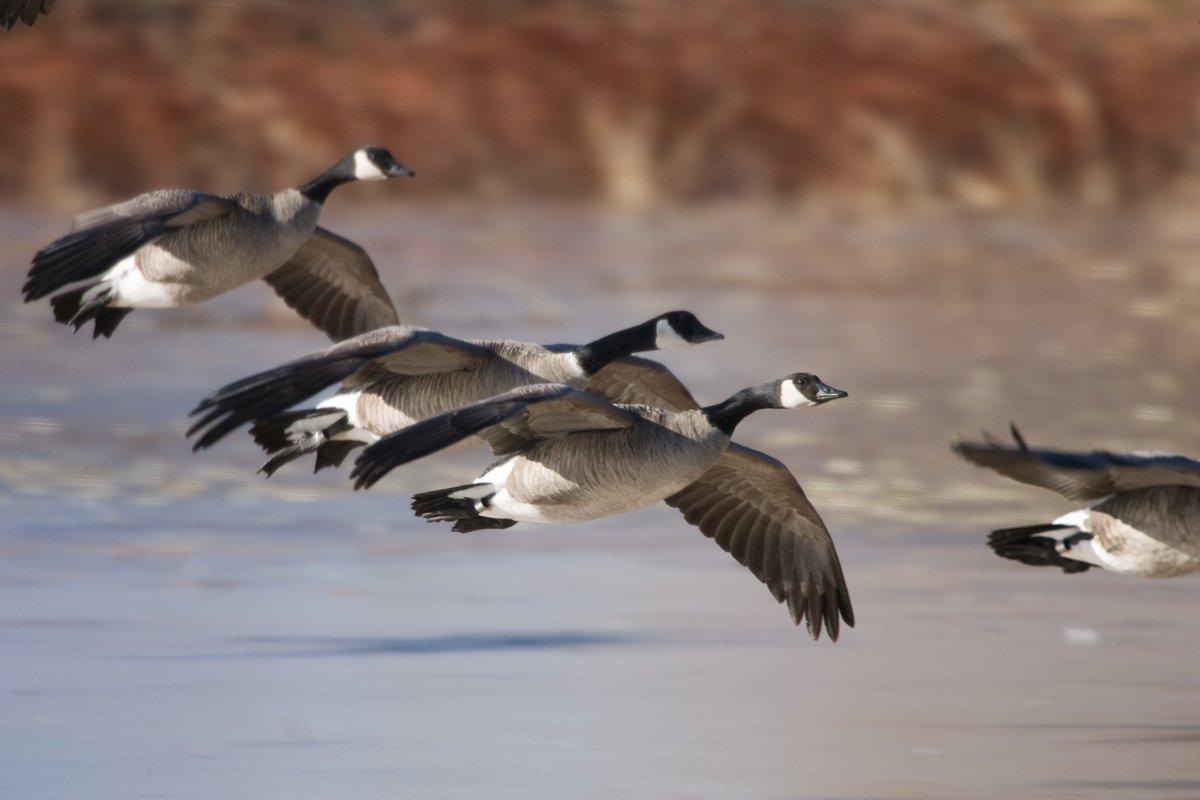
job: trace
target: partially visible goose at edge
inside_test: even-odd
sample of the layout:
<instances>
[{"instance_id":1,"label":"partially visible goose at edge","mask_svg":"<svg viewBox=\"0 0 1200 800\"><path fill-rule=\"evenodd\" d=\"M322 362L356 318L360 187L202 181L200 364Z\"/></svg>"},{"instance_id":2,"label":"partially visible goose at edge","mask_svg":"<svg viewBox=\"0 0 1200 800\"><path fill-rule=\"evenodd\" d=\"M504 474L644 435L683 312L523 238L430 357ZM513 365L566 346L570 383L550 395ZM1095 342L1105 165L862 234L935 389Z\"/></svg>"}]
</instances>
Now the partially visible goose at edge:
<instances>
[{"instance_id":1,"label":"partially visible goose at edge","mask_svg":"<svg viewBox=\"0 0 1200 800\"><path fill-rule=\"evenodd\" d=\"M23 292L28 303L76 283L86 283L50 298L57 321L78 328L94 319L94 336L110 336L124 317L134 308L166 308L196 304L257 279L265 279L288 305L335 340L398 322L397 315L369 256L358 246L316 225L325 200L336 187L353 181L385 179L415 174L382 148L368 145L352 152L304 185L265 195L242 193L219 196L186 189L156 190L112 206L88 212L77 219L73 231L36 253Z\"/></svg>"},{"instance_id":2,"label":"partially visible goose at edge","mask_svg":"<svg viewBox=\"0 0 1200 800\"><path fill-rule=\"evenodd\" d=\"M725 338L705 326L689 311L672 311L580 346L547 346L502 339L461 340L424 328L397 326L370 332L223 387L204 399L191 414L205 414L188 433L200 435L194 449L205 449L245 422L254 422L250 432L271 457L261 470L269 475L283 465L308 453L316 452L316 469L339 465L350 451L414 422L528 384L554 382L590 388L615 400L634 401L674 408L696 407L687 389L662 364L639 358L626 358L633 353L693 345ZM341 381L338 393L311 409L285 411L291 406Z\"/></svg>"},{"instance_id":3,"label":"partially visible goose at edge","mask_svg":"<svg viewBox=\"0 0 1200 800\"><path fill-rule=\"evenodd\" d=\"M356 488L370 487L394 468L476 435L482 436L501 459L472 483L414 495L412 508L429 521L453 521L455 532L511 527L519 522L568 523L601 518L664 500L751 571L788 610L796 625L805 619L811 636L818 639L823 625L833 641L839 636L839 617L852 627L853 613L840 562L828 530L788 468L774 458L730 441L739 421L759 409L812 407L847 395L810 374L797 373L770 383L748 388L713 406L676 411L638 404L615 403L561 384L530 385L417 423L371 444L358 458L352 475Z\"/></svg>"},{"instance_id":4,"label":"partially visible goose at edge","mask_svg":"<svg viewBox=\"0 0 1200 800\"><path fill-rule=\"evenodd\" d=\"M17 21L22 21L28 26L33 26L39 14L48 14L56 0L0 0L0 28L7 30L11 29Z\"/></svg>"},{"instance_id":5,"label":"partially visible goose at edge","mask_svg":"<svg viewBox=\"0 0 1200 800\"><path fill-rule=\"evenodd\" d=\"M1018 430L1011 426L1015 447L989 441L983 443L959 442L952 445L955 452L976 465L987 467L1020 482L1049 489L1070 500L1088 504L1045 524L998 530L989 535L988 543L999 556L1035 566L1057 566L1067 573L1083 572L1094 566L1122 574L1146 577L1172 577L1200 570L1200 462L1183 457L1164 454L1122 454L1103 451L1073 452L1029 448Z\"/></svg>"}]
</instances>

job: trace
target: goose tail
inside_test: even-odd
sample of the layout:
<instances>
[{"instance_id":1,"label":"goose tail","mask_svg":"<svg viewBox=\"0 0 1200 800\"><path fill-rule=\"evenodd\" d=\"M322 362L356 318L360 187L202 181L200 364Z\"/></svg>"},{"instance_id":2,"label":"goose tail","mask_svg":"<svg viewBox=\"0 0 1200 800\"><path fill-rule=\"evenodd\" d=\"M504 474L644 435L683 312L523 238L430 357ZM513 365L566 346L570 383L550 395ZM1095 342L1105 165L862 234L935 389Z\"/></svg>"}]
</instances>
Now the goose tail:
<instances>
[{"instance_id":1,"label":"goose tail","mask_svg":"<svg viewBox=\"0 0 1200 800\"><path fill-rule=\"evenodd\" d=\"M76 332L89 321L94 321L93 338L103 337L110 338L119 324L132 309L111 307L110 303L114 294L111 285L106 281L97 281L53 296L50 300L56 322L71 326Z\"/></svg>"},{"instance_id":2,"label":"goose tail","mask_svg":"<svg viewBox=\"0 0 1200 800\"><path fill-rule=\"evenodd\" d=\"M309 453L318 453L318 469L333 464L340 464L341 459L321 463L321 448L329 444L331 438L342 432L350 429L346 412L340 409L318 408L279 413L256 419L250 429L251 434L257 444L271 457L260 470L269 477L281 467Z\"/></svg>"},{"instance_id":3,"label":"goose tail","mask_svg":"<svg viewBox=\"0 0 1200 800\"><path fill-rule=\"evenodd\" d=\"M490 483L473 483L420 493L413 496L412 507L416 514L430 522L454 522L453 532L468 532L484 529L505 529L517 524L516 520L481 517L479 513L488 507L490 499L495 493L495 486Z\"/></svg>"},{"instance_id":4,"label":"goose tail","mask_svg":"<svg viewBox=\"0 0 1200 800\"><path fill-rule=\"evenodd\" d=\"M1092 565L1068 556L1071 548L1092 538L1092 534L1081 532L1076 526L1051 523L995 530L988 536L988 545L998 556L1031 566L1047 566L1060 568L1064 573L1071 574L1087 571Z\"/></svg>"}]
</instances>

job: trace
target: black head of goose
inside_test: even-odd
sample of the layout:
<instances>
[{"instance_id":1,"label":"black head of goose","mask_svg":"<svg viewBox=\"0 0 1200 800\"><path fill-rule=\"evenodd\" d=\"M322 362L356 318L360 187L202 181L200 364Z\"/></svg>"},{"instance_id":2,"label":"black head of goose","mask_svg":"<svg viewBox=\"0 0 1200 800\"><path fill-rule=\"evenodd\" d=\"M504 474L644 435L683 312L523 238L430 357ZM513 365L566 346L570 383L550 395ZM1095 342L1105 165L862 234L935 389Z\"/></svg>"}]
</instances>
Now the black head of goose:
<instances>
[{"instance_id":1,"label":"black head of goose","mask_svg":"<svg viewBox=\"0 0 1200 800\"><path fill-rule=\"evenodd\" d=\"M373 145L365 145L352 152L299 188L300 193L309 199L323 204L333 189L350 182L384 180L400 177L415 177L415 172L395 159L389 151L384 148Z\"/></svg>"},{"instance_id":2,"label":"black head of goose","mask_svg":"<svg viewBox=\"0 0 1200 800\"><path fill-rule=\"evenodd\" d=\"M711 423L727 435L731 435L738 424L747 416L756 411L766 409L788 409L815 406L837 399L848 397L848 392L828 386L818 376L801 372L767 383L743 389L724 401L704 408L705 413Z\"/></svg>"},{"instance_id":3,"label":"black head of goose","mask_svg":"<svg viewBox=\"0 0 1200 800\"><path fill-rule=\"evenodd\" d=\"M1030 447L1013 424L1013 446L1005 445L986 435L983 442L958 441L951 448L971 463L994 470L1014 480L1047 489L1085 505L1048 523L996 530L989 535L988 544L998 556L1033 566L1054 566L1066 573L1079 573L1096 566L1117 573L1147 577L1171 577L1200 570L1200 462L1180 456L1155 453L1072 452Z\"/></svg>"},{"instance_id":4,"label":"black head of goose","mask_svg":"<svg viewBox=\"0 0 1200 800\"><path fill-rule=\"evenodd\" d=\"M48 14L56 0L1 0L0 5L0 27L4 30L10 30L19 20L28 26L32 27L40 14Z\"/></svg>"},{"instance_id":5,"label":"black head of goose","mask_svg":"<svg viewBox=\"0 0 1200 800\"><path fill-rule=\"evenodd\" d=\"M370 487L391 470L475 435L484 439L501 459L472 483L416 494L412 509L428 521L452 521L457 532L510 527L520 522L570 523L596 519L664 500L764 582L778 601L786 604L796 625L805 620L814 639L824 626L836 640L840 619L853 626L853 613L841 568L829 531L787 468L773 457L730 442L730 433L740 420L757 409L813 407L848 395L807 373L799 373L743 390L713 406L675 411L645 405L616 403L559 383L526 386L416 423L371 444L357 459L352 476L356 489Z\"/></svg>"},{"instance_id":6,"label":"black head of goose","mask_svg":"<svg viewBox=\"0 0 1200 800\"><path fill-rule=\"evenodd\" d=\"M557 381L581 388L596 383L596 390L613 399L674 407L696 408L694 399L666 368L656 362L629 357L635 353L723 340L723 335L706 327L691 311L671 311L581 345L542 345L503 339L462 340L422 328L396 326L364 334L223 387L204 399L192 413L205 413L188 434L199 434L195 448L204 450L243 423L252 422L251 434L271 457L262 470L268 474L309 452L317 453L317 468L339 465L348 452L415 421L528 384ZM287 412L287 408L341 382L340 392L313 408Z\"/></svg>"},{"instance_id":7,"label":"black head of goose","mask_svg":"<svg viewBox=\"0 0 1200 800\"><path fill-rule=\"evenodd\" d=\"M109 337L131 309L176 307L195 304L252 281L263 278L287 304L335 340L398 322L396 312L369 256L360 247L316 225L325 200L335 187L352 181L385 179L415 174L379 146L365 146L354 150L308 183L266 195L244 193L213 195L189 189L158 190L78 216L71 232L36 253L23 289L25 302L33 302L74 284L81 284L51 297L55 319L76 329L93 320L95 336Z\"/></svg>"}]
</instances>

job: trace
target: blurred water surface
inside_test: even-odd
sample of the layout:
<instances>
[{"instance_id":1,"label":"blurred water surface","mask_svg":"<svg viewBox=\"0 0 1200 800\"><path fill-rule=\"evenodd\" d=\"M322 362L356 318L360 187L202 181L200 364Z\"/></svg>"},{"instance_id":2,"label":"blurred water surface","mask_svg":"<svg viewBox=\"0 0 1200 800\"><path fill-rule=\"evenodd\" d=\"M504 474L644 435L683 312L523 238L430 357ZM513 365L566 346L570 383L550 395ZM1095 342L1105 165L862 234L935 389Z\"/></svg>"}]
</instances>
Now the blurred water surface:
<instances>
[{"instance_id":1,"label":"blurred water surface","mask_svg":"<svg viewBox=\"0 0 1200 800\"><path fill-rule=\"evenodd\" d=\"M417 521L406 508L410 492L468 478L490 458L479 450L452 453L397 471L372 492L352 493L343 473L286 469L269 481L253 474L262 459L244 433L196 456L183 438L188 409L215 387L323 344L259 285L192 310L132 314L112 341L93 342L52 323L46 305L21 306L18 291L29 254L63 229L59 219L1 215L0 330L0 797L375 797L986 798L1194 798L1200 789L1197 579L1155 583L1093 573L1072 577L998 561L981 543L988 527L1036 521L1067 509L1058 499L956 462L947 441L1017 420L1034 443L1200 454L1197 237L1190 219L1168 215L933 216L894 221L818 218L777 209L736 207L632 216L537 207L485 212L469 207L331 209L328 226L368 247L407 320L463 336L509 336L547 342L584 340L673 308L690 308L728 340L662 356L704 401L801 368L851 392L848 400L806 412L757 414L737 436L790 464L835 534L860 621L836 646L809 643L755 580L664 506L569 529L529 528L466 537Z\"/></svg>"}]
</instances>

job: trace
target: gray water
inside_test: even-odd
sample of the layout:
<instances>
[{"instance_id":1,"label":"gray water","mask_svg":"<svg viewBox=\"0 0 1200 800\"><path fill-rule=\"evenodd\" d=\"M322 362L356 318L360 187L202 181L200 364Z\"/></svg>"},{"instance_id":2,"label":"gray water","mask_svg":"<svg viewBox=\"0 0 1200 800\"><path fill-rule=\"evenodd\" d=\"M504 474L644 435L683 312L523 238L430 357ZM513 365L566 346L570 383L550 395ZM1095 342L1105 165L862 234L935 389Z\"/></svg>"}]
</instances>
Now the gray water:
<instances>
[{"instance_id":1,"label":"gray water","mask_svg":"<svg viewBox=\"0 0 1200 800\"><path fill-rule=\"evenodd\" d=\"M726 342L662 356L704 401L801 368L851 392L850 399L813 410L757 414L738 436L791 465L830 527L842 556L860 624L835 644L810 642L752 577L664 505L574 528L529 528L461 536L411 517L408 494L469 478L490 456L466 449L396 471L371 492L352 492L343 474L286 469L268 481L254 474L261 456L243 433L198 456L183 439L188 409L215 387L323 344L261 287L249 287L193 310L133 313L112 341L93 342L52 323L46 305L21 306L17 295L29 254L61 231L58 219L0 215L0 672L0 798L523 798L604 797L904 800L911 798L1200 798L1200 580L1145 581L1104 574L1065 575L997 560L981 542L989 527L1036 522L1069 509L1060 499L959 463L946 448L952 438L1018 421L1034 443L1200 454L1198 243L1185 216L1136 219L1074 215L863 221L761 209L714 209L629 219L585 211L381 208L326 220L372 252L406 319L457 334L575 342L680 306L728 335Z\"/></svg>"}]
</instances>

